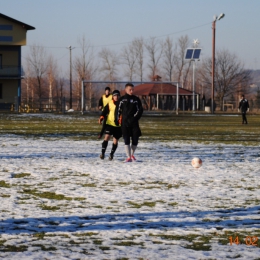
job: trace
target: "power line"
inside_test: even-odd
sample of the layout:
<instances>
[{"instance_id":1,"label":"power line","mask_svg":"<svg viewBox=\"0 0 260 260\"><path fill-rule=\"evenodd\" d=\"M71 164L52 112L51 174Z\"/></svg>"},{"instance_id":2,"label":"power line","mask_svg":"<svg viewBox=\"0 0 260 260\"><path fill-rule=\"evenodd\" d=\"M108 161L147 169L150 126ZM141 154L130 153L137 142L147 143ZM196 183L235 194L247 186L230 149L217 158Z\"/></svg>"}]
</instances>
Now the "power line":
<instances>
[{"instance_id":1,"label":"power line","mask_svg":"<svg viewBox=\"0 0 260 260\"><path fill-rule=\"evenodd\" d=\"M183 32L188 31L202 27L206 26L212 23L212 22L204 24L186 29L171 33L157 36L151 38L160 38L176 34L178 34ZM115 43L111 44L97 45L91 45L90 47L96 48L100 47L104 47L120 45L128 44L132 42L133 41L129 41L127 42ZM61 47L55 46L57 47L46 46L42 46L40 47L55 49L63 49L68 47ZM28 47L32 47L34 45L25 45ZM76 48L76 49L81 47L73 47ZM148 40L148 38L143 40Z\"/></svg>"},{"instance_id":2,"label":"power line","mask_svg":"<svg viewBox=\"0 0 260 260\"><path fill-rule=\"evenodd\" d=\"M187 29L186 29L179 31L163 35L152 37L150 38L161 38L167 36L181 33L187 31L195 29L201 27L211 24L211 22L209 23L198 26ZM101 45L91 46L92 47L101 47L110 46L121 45L130 43L133 41L129 41L127 42L118 43L112 44ZM144 41L148 40L148 38L143 40L146 40Z\"/></svg>"}]
</instances>

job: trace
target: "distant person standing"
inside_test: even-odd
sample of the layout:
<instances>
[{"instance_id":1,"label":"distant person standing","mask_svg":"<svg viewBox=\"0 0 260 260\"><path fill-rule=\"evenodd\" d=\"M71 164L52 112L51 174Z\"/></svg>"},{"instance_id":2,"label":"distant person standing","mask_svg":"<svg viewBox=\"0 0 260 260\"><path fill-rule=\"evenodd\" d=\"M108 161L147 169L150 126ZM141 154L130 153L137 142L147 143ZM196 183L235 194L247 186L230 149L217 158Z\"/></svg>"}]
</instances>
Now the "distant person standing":
<instances>
[{"instance_id":1,"label":"distant person standing","mask_svg":"<svg viewBox=\"0 0 260 260\"><path fill-rule=\"evenodd\" d=\"M125 90L126 94L119 99L116 109L116 123L121 124L122 132L124 140L127 158L124 162L131 162L136 160L134 154L137 147L139 138L141 135L141 131L139 125L139 120L143 113L143 109L142 104L139 98L133 94L134 85L131 83L127 83L125 86ZM131 140L132 142L131 147L130 144Z\"/></svg>"},{"instance_id":2,"label":"distant person standing","mask_svg":"<svg viewBox=\"0 0 260 260\"><path fill-rule=\"evenodd\" d=\"M112 94L110 94L110 87L107 86L105 89L105 94L103 94L99 101L98 108L102 111L107 104L112 100ZM99 134L98 139L100 139L103 135L105 128L106 117L103 121L102 128Z\"/></svg>"},{"instance_id":3,"label":"distant person standing","mask_svg":"<svg viewBox=\"0 0 260 260\"><path fill-rule=\"evenodd\" d=\"M241 110L242 116L242 124L248 124L246 116L246 112L249 111L249 105L248 100L244 98L244 95L242 95L242 99L240 100L239 107L240 112Z\"/></svg>"}]
</instances>

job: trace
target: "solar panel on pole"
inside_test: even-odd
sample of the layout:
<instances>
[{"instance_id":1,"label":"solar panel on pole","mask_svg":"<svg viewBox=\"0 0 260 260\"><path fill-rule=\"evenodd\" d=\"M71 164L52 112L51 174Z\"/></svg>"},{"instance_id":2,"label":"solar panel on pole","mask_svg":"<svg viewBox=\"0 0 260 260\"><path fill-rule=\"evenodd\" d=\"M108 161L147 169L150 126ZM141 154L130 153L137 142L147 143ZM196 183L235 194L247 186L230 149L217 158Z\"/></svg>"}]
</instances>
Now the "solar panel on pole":
<instances>
[{"instance_id":1,"label":"solar panel on pole","mask_svg":"<svg viewBox=\"0 0 260 260\"><path fill-rule=\"evenodd\" d=\"M193 49L187 49L186 52L185 59L192 59L193 53Z\"/></svg>"},{"instance_id":2,"label":"solar panel on pole","mask_svg":"<svg viewBox=\"0 0 260 260\"><path fill-rule=\"evenodd\" d=\"M201 49L194 49L193 55L193 59L199 59L200 57Z\"/></svg>"},{"instance_id":3,"label":"solar panel on pole","mask_svg":"<svg viewBox=\"0 0 260 260\"><path fill-rule=\"evenodd\" d=\"M200 58L201 50L201 48L188 48L186 49L185 58L187 60L195 60Z\"/></svg>"},{"instance_id":4,"label":"solar panel on pole","mask_svg":"<svg viewBox=\"0 0 260 260\"><path fill-rule=\"evenodd\" d=\"M193 103L192 101L193 105L193 109L191 110L195 111L195 61L198 60L199 60L201 52L201 48L187 48L186 51L185 55L185 59L188 60L193 61Z\"/></svg>"}]
</instances>

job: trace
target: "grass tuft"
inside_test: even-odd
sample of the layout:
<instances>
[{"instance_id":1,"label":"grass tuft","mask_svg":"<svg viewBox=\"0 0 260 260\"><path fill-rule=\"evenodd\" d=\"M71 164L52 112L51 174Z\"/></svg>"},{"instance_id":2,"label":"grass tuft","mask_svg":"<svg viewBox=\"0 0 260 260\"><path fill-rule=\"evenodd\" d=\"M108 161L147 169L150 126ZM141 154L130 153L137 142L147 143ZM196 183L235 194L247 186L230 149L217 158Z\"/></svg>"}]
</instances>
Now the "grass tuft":
<instances>
[{"instance_id":1,"label":"grass tuft","mask_svg":"<svg viewBox=\"0 0 260 260\"><path fill-rule=\"evenodd\" d=\"M128 205L129 204L134 208L140 208L144 206L151 207L155 207L156 203L157 202L150 202L148 201L141 203L138 204L138 203L131 201L127 201Z\"/></svg>"},{"instance_id":2,"label":"grass tuft","mask_svg":"<svg viewBox=\"0 0 260 260\"><path fill-rule=\"evenodd\" d=\"M72 200L72 198L71 197L67 197L61 194L57 194L54 192L40 192L35 189L33 190L28 189L24 189L22 193L33 195L37 197L48 199L55 200Z\"/></svg>"},{"instance_id":3,"label":"grass tuft","mask_svg":"<svg viewBox=\"0 0 260 260\"><path fill-rule=\"evenodd\" d=\"M11 177L16 178L21 178L28 177L32 174L28 173L18 173L20 174L15 174Z\"/></svg>"},{"instance_id":4,"label":"grass tuft","mask_svg":"<svg viewBox=\"0 0 260 260\"><path fill-rule=\"evenodd\" d=\"M0 187L5 188L10 188L11 187L10 184L9 184L2 180L1 182L0 180Z\"/></svg>"}]
</instances>

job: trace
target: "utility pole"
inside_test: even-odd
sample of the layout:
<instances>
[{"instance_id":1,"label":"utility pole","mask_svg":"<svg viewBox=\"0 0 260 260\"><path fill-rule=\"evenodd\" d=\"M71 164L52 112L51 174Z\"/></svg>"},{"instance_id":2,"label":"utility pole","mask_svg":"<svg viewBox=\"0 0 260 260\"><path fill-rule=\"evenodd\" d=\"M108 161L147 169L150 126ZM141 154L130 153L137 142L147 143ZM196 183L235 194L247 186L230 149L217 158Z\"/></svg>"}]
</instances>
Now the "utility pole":
<instances>
[{"instance_id":1,"label":"utility pole","mask_svg":"<svg viewBox=\"0 0 260 260\"><path fill-rule=\"evenodd\" d=\"M218 16L214 16L214 18L212 24L212 85L211 102L211 113L214 114L214 91L215 87L214 83L215 79L215 36L216 26L216 22L221 19L226 15L222 13L217 17Z\"/></svg>"},{"instance_id":2,"label":"utility pole","mask_svg":"<svg viewBox=\"0 0 260 260\"><path fill-rule=\"evenodd\" d=\"M73 46L69 46L68 48L70 52L70 109L72 109L72 49L75 49L71 47Z\"/></svg>"},{"instance_id":3,"label":"utility pole","mask_svg":"<svg viewBox=\"0 0 260 260\"><path fill-rule=\"evenodd\" d=\"M214 87L215 73L215 38L216 22L216 18L212 23L212 84L211 101L211 113L214 114L214 91L215 85Z\"/></svg>"}]
</instances>

